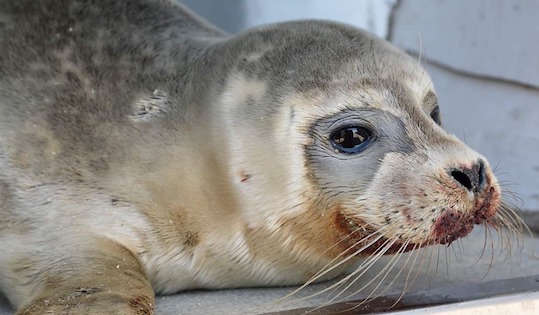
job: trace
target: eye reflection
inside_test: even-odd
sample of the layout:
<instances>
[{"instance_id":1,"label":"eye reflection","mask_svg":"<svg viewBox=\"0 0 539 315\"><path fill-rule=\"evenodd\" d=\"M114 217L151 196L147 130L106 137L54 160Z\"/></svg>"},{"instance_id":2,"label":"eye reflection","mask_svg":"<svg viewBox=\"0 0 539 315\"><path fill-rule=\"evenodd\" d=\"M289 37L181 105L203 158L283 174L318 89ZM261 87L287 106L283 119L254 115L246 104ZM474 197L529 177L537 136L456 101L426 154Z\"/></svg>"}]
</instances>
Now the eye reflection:
<instances>
[{"instance_id":1,"label":"eye reflection","mask_svg":"<svg viewBox=\"0 0 539 315\"><path fill-rule=\"evenodd\" d=\"M331 138L331 142L333 147L342 153L349 154L354 154L358 153L362 151L366 148L372 137L371 131L365 128L357 126L351 126L349 127L341 128L332 133Z\"/></svg>"}]
</instances>

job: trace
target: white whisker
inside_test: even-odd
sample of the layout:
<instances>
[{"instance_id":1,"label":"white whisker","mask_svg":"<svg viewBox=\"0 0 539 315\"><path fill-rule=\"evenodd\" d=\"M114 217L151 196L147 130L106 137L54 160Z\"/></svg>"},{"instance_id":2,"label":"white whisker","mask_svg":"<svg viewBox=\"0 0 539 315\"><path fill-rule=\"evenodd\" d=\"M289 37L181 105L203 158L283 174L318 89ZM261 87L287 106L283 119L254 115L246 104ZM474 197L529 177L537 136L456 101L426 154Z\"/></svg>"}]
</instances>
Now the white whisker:
<instances>
[{"instance_id":1,"label":"white whisker","mask_svg":"<svg viewBox=\"0 0 539 315\"><path fill-rule=\"evenodd\" d=\"M323 269L310 279L298 288L294 290L285 296L275 301L274 303L279 303L287 299L296 294L302 290L307 286L331 271L340 266L366 249L373 245L378 241L383 238L383 235L378 235L371 241L353 253L345 259L340 261L336 264L330 267L330 264L338 258L333 259L332 262L328 263ZM317 296L331 290L334 285L333 285L318 292L301 298L297 298L296 301L301 301L309 299ZM360 240L360 242L364 241L372 237L380 231L371 234ZM367 260L371 259L371 255ZM358 267L360 269L363 264ZM338 283L342 281L341 279ZM350 275L346 276L349 277Z\"/></svg>"}]
</instances>

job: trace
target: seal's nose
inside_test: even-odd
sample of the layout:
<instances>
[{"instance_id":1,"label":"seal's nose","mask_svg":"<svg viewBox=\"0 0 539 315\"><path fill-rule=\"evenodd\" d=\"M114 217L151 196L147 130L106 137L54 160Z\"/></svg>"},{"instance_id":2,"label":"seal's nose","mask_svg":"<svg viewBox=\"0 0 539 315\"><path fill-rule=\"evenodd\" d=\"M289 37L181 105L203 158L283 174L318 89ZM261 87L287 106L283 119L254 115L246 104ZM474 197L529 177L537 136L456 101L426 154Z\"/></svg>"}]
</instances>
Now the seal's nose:
<instances>
[{"instance_id":1,"label":"seal's nose","mask_svg":"<svg viewBox=\"0 0 539 315\"><path fill-rule=\"evenodd\" d=\"M484 188L485 184L485 163L480 158L471 168L451 169L449 173L453 178L456 181L463 186L469 191L473 193L478 193Z\"/></svg>"}]
</instances>

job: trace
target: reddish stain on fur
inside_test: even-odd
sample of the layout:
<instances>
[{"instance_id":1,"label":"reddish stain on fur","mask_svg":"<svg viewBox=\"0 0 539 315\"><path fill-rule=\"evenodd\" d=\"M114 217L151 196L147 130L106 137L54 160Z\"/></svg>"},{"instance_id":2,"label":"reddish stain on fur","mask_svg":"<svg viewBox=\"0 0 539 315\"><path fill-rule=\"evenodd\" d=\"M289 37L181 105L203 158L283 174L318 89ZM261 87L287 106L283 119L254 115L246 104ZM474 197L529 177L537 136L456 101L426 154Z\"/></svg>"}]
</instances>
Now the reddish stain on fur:
<instances>
[{"instance_id":1,"label":"reddish stain on fur","mask_svg":"<svg viewBox=\"0 0 539 315\"><path fill-rule=\"evenodd\" d=\"M446 210L435 222L434 229L432 234L435 238L435 242L442 244L449 244L459 238L467 236L473 228L473 224L481 224L485 223L492 224L492 220L494 217L499 206L499 200L500 196L499 192L495 187L491 186L482 195L477 197L472 214L464 214L451 209Z\"/></svg>"},{"instance_id":2,"label":"reddish stain on fur","mask_svg":"<svg viewBox=\"0 0 539 315\"><path fill-rule=\"evenodd\" d=\"M247 182L253 175L244 171L241 171L240 174L241 182Z\"/></svg>"},{"instance_id":3,"label":"reddish stain on fur","mask_svg":"<svg viewBox=\"0 0 539 315\"><path fill-rule=\"evenodd\" d=\"M402 211L403 214L407 223L413 223L412 215L411 214L411 209L409 208L404 208Z\"/></svg>"},{"instance_id":4,"label":"reddish stain on fur","mask_svg":"<svg viewBox=\"0 0 539 315\"><path fill-rule=\"evenodd\" d=\"M474 224L480 224L484 222L490 222L493 217L495 216L497 209L499 205L499 192L492 186L485 195L485 196L478 198L475 205L476 211L474 215Z\"/></svg>"},{"instance_id":5,"label":"reddish stain on fur","mask_svg":"<svg viewBox=\"0 0 539 315\"><path fill-rule=\"evenodd\" d=\"M436 220L433 233L436 239L436 242L440 244L451 244L455 240L459 238L467 236L473 228L473 224L470 220L466 220L461 213L454 210L447 210Z\"/></svg>"},{"instance_id":6,"label":"reddish stain on fur","mask_svg":"<svg viewBox=\"0 0 539 315\"><path fill-rule=\"evenodd\" d=\"M418 246L415 244L408 244L405 248L403 242L397 241L387 248L387 238L383 237L374 242L372 241L377 237L372 235L376 235L375 230L364 222L356 218L353 218L353 225L350 224L350 218L348 218L339 211L339 206L334 215L334 225L338 233L337 234L336 241L348 256L354 254L358 256L370 255L378 251L384 246L384 255L398 253L396 252L403 253L412 250ZM362 251L358 253L359 249Z\"/></svg>"}]
</instances>

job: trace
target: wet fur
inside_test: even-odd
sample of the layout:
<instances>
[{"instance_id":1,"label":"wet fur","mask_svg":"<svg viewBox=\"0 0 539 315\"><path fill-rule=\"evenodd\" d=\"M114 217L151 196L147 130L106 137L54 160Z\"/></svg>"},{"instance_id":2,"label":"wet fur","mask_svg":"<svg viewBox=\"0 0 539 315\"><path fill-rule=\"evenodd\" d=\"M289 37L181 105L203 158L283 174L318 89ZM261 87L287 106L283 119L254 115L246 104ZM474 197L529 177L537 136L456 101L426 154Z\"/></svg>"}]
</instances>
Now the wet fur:
<instances>
[{"instance_id":1,"label":"wet fur","mask_svg":"<svg viewBox=\"0 0 539 315\"><path fill-rule=\"evenodd\" d=\"M353 27L322 21L293 22L251 30L232 37L197 19L177 4L166 1L136 0L130 1L0 0L0 240L0 288L21 314L59 313L94 314L152 314L155 293L171 293L187 289L293 284L325 280L340 274L357 259L349 254L378 256L451 241L448 235L432 236L444 209L452 203L468 214L475 201L461 202L456 199L465 195L446 173L449 167L468 167L481 156L448 134L428 117L436 102L428 75L409 57L387 43ZM374 149L355 159L340 156L328 147L328 133L336 119L366 119L377 127L379 139ZM363 226L357 231L343 232L343 215ZM425 193L448 188L456 191L453 199ZM488 206L490 224L497 205L497 194ZM435 187L424 179L433 177L451 184ZM396 195L411 197L406 205ZM492 187L498 188L494 177L489 174ZM375 251L372 239L380 240Z\"/></svg>"}]
</instances>

